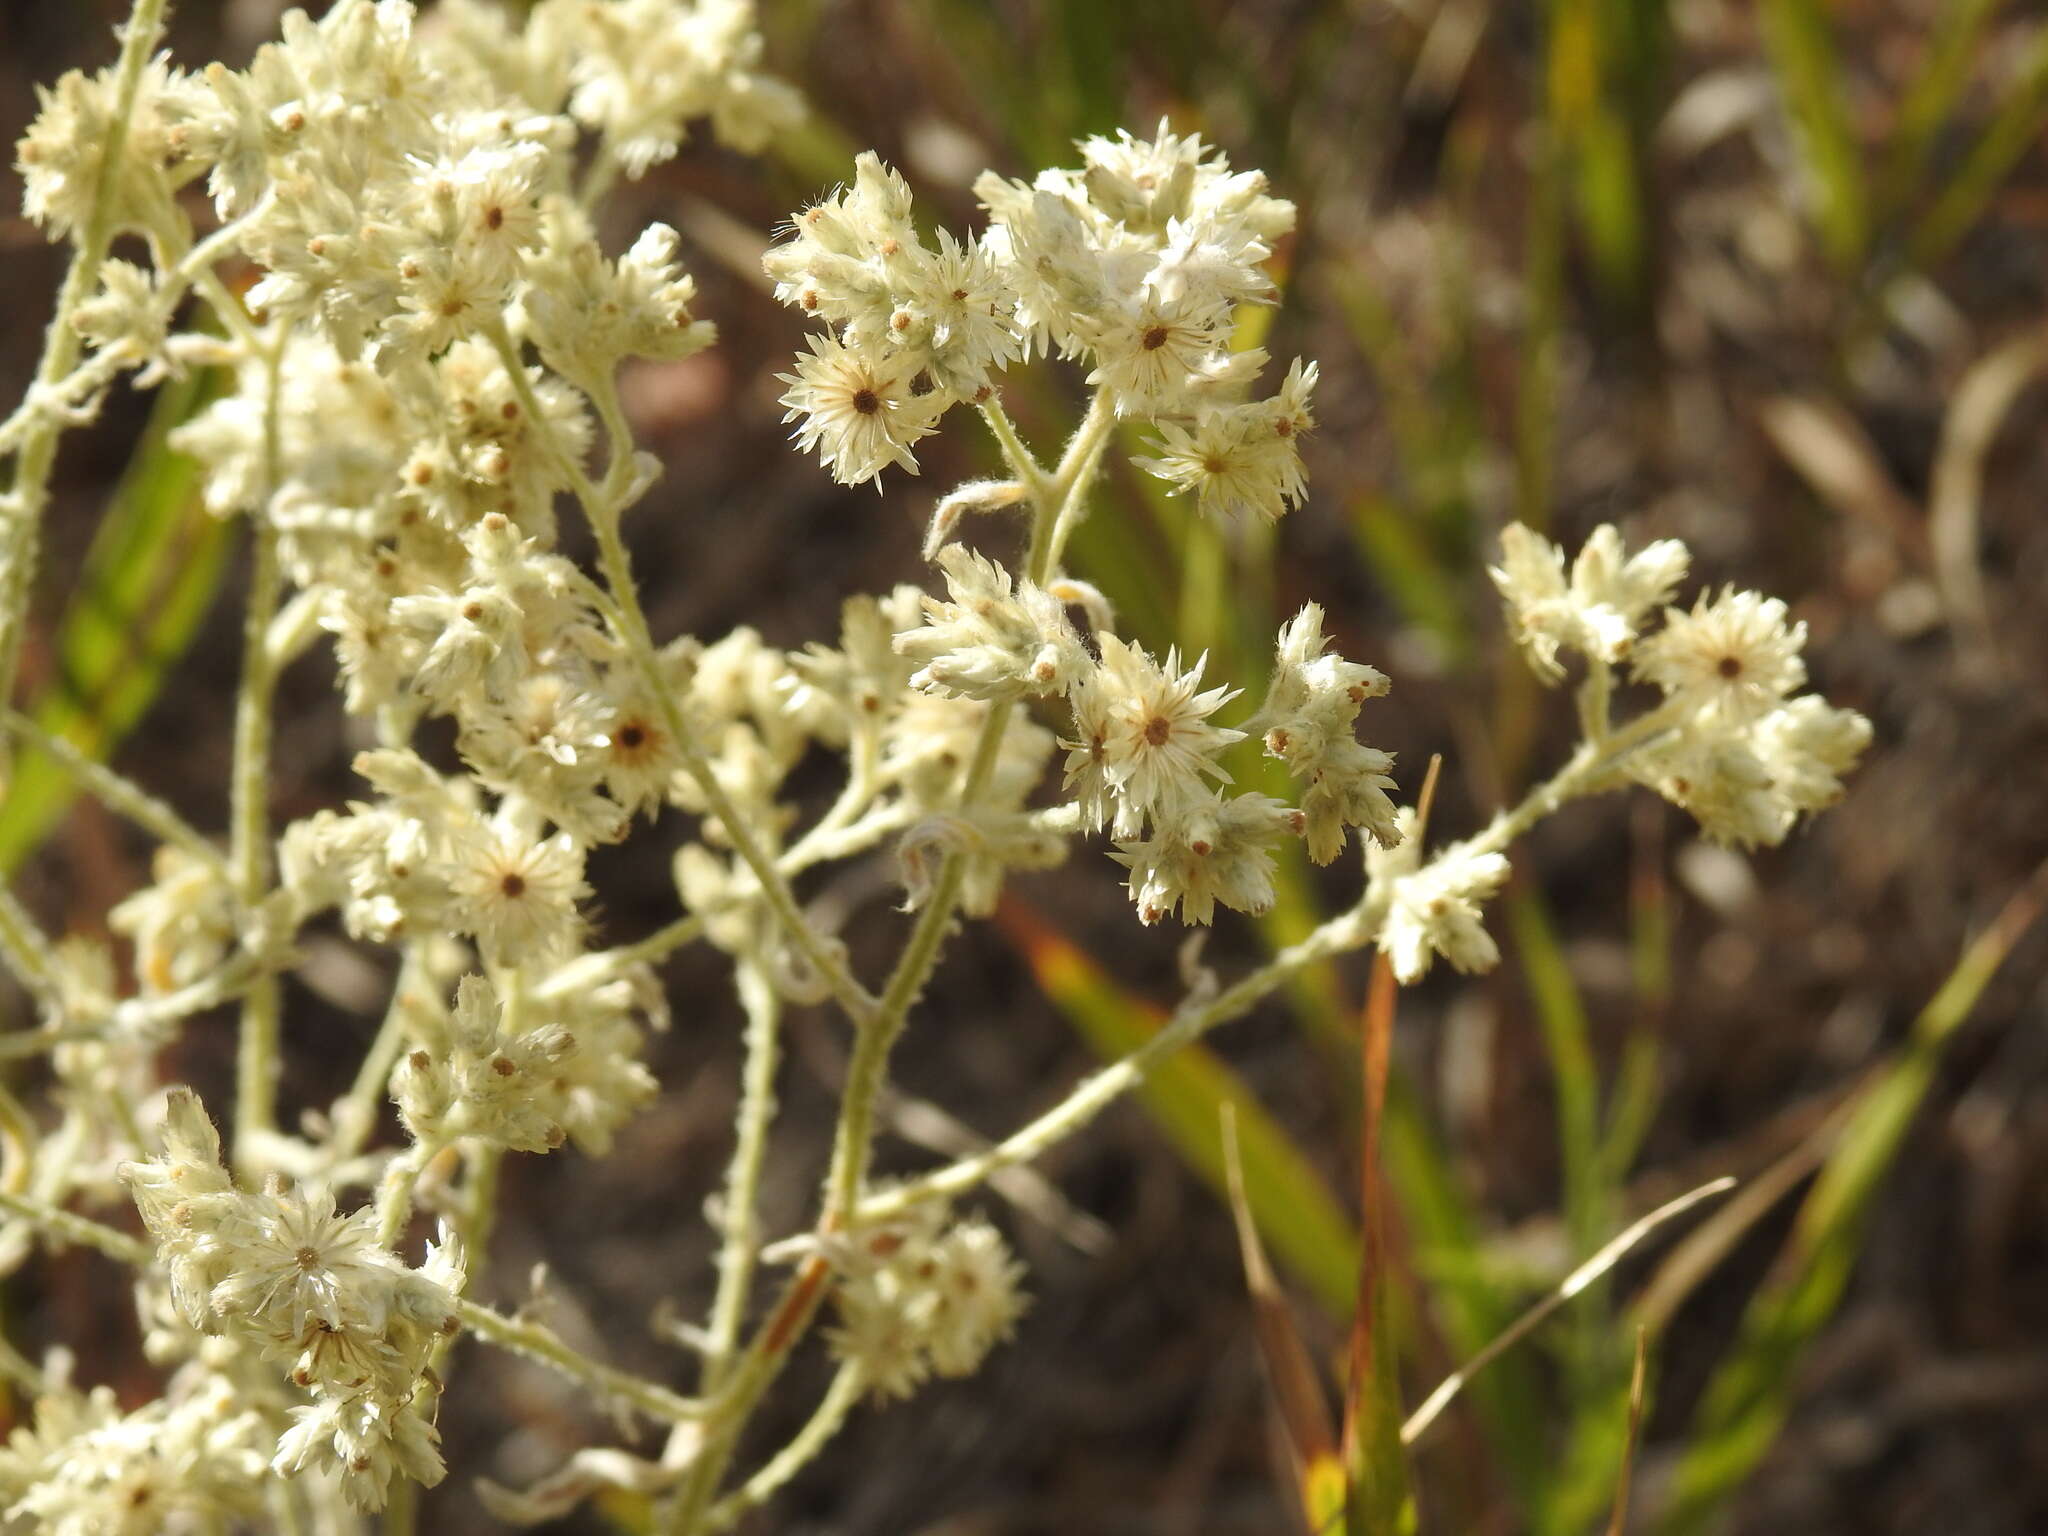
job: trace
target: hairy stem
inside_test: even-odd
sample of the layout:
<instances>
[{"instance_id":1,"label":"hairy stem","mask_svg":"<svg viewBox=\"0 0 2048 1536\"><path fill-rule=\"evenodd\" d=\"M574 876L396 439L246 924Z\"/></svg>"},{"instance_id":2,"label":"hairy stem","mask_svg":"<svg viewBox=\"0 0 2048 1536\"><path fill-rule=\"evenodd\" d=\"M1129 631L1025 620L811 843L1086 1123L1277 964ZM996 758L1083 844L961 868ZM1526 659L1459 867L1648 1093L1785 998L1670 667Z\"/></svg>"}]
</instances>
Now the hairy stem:
<instances>
[{"instance_id":1,"label":"hairy stem","mask_svg":"<svg viewBox=\"0 0 2048 1536\"><path fill-rule=\"evenodd\" d=\"M255 911L267 893L270 875L268 800L274 688L279 668L268 641L270 625L279 605L283 582L276 527L268 520L268 504L282 480L281 405L285 339L281 334L267 356L267 393L263 433L265 509L251 519L252 564L243 633L243 670L236 702L231 786L229 866L236 895L245 911ZM260 1171L262 1141L275 1134L281 991L276 975L260 971L244 996L237 1056L234 1164L246 1176Z\"/></svg>"},{"instance_id":2,"label":"hairy stem","mask_svg":"<svg viewBox=\"0 0 2048 1536\"><path fill-rule=\"evenodd\" d=\"M535 432L546 434L553 453L584 510L598 544L600 563L621 640L676 742L685 769L703 797L710 815L721 821L736 852L758 880L765 901L798 950L857 1024L874 1012L875 1000L854 978L842 958L805 917L788 884L719 781L710 758L662 673L620 532L621 501L631 474L631 444L612 388L606 387L593 397L611 438L611 460L603 487L596 484L552 434L514 340L500 319L486 329Z\"/></svg>"},{"instance_id":3,"label":"hairy stem","mask_svg":"<svg viewBox=\"0 0 2048 1536\"><path fill-rule=\"evenodd\" d=\"M702 1401L681 1396L657 1384L589 1358L542 1324L505 1315L465 1299L456 1299L456 1312L465 1328L486 1342L546 1365L590 1389L600 1399L628 1405L658 1421L670 1423L692 1422L702 1418L707 1407Z\"/></svg>"},{"instance_id":4,"label":"hairy stem","mask_svg":"<svg viewBox=\"0 0 2048 1536\"><path fill-rule=\"evenodd\" d=\"M958 853L948 855L885 989L875 1016L860 1027L844 1087L823 1217L826 1230L844 1225L857 1205L873 1140L874 1106L886 1079L887 1060L935 966L955 912L967 865ZM1050 477L1043 473L1013 433L995 430L1015 476L1033 488L1031 537L1026 579L1042 585L1049 575L1054 547L1053 529L1086 498L1113 415L1106 393L1098 393ZM961 807L971 809L984 797L1000 760L1003 741L1015 707L1012 700L999 700L989 706L960 798ZM992 429L1008 426L1007 418L998 406L984 408Z\"/></svg>"},{"instance_id":5,"label":"hairy stem","mask_svg":"<svg viewBox=\"0 0 2048 1536\"><path fill-rule=\"evenodd\" d=\"M736 1126L736 1145L726 1176L722 1222L723 1240L718 1261L718 1285L710 1317L704 1354L703 1391L716 1393L730 1369L756 1267L760 1245L759 1190L770 1130L776 1110L775 1080L780 1057L779 1042L781 1000L758 958L737 960L734 979L748 1020L743 1088Z\"/></svg>"},{"instance_id":6,"label":"hairy stem","mask_svg":"<svg viewBox=\"0 0 2048 1536\"><path fill-rule=\"evenodd\" d=\"M886 1082L888 1057L936 964L956 909L966 863L958 854L948 856L873 1012L856 1020L856 1038L842 1095L819 1230L842 1230L857 1213L872 1145L876 1105ZM660 1528L670 1536L693 1536L702 1531L745 1422L814 1316L830 1273L820 1258L806 1264L753 1340L722 1395L719 1431L708 1436ZM1017 438L999 407L985 413L1018 481L1034 488L1032 530L1026 578L1042 585L1053 566L1057 526L1075 519L1093 480L1114 416L1106 395L1098 393L1051 475L1047 476ZM961 806L970 808L984 796L993 776L1014 705L1005 699L989 706L961 795Z\"/></svg>"},{"instance_id":7,"label":"hairy stem","mask_svg":"<svg viewBox=\"0 0 2048 1536\"><path fill-rule=\"evenodd\" d=\"M1125 1093L1141 1084L1151 1067L1168 1055L1249 1010L1299 970L1372 942L1363 903L1330 919L1266 964L1206 1002L1182 1008L1136 1051L1087 1078L1063 1100L987 1151L860 1202L855 1224L894 1218L927 1199L954 1199L1004 1169L1032 1160L1056 1143L1079 1131ZM1584 743L1557 773L1530 791L1517 806L1499 815L1472 840L1454 846L1461 853L1501 851L1544 817L1596 786L1630 754L1675 726L1683 717L1684 705L1664 705L1646 713L1601 741Z\"/></svg>"},{"instance_id":8,"label":"hairy stem","mask_svg":"<svg viewBox=\"0 0 2048 1536\"><path fill-rule=\"evenodd\" d=\"M93 293L115 229L115 197L131 118L146 66L162 30L168 0L137 0L125 27L116 68L113 116L100 159L92 209L76 240L75 252L58 296L30 394L44 397L72 372L83 350L83 339L73 323L80 307ZM48 497L48 484L64 422L60 414L41 411L21 439L10 490L0 501L0 625L0 705L12 699L26 625L28 600L36 567L40 519ZM0 742L0 771L9 756Z\"/></svg>"},{"instance_id":9,"label":"hairy stem","mask_svg":"<svg viewBox=\"0 0 2048 1536\"><path fill-rule=\"evenodd\" d=\"M821 1402L803 1427L776 1455L732 1494L716 1503L706 1515L703 1528L711 1533L729 1529L750 1511L761 1506L820 1454L844 1423L866 1384L859 1368L848 1363L840 1367Z\"/></svg>"}]
</instances>

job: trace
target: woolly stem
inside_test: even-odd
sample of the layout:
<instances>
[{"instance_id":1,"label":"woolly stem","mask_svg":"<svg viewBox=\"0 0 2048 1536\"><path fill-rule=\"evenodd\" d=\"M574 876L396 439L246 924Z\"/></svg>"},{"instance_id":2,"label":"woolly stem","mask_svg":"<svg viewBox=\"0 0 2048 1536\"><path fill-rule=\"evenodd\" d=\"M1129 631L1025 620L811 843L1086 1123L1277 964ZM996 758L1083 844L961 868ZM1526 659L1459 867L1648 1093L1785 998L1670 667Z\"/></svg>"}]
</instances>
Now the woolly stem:
<instances>
[{"instance_id":1,"label":"woolly stem","mask_svg":"<svg viewBox=\"0 0 2048 1536\"><path fill-rule=\"evenodd\" d=\"M772 1122L776 1111L775 1079L779 1062L780 999L758 959L742 958L736 962L735 981L748 1021L742 1095L736 1123L736 1144L725 1182L722 1247L718 1260L718 1285L710 1317L704 1354L703 1391L715 1393L729 1371L754 1276L760 1245L759 1192Z\"/></svg>"},{"instance_id":2,"label":"woolly stem","mask_svg":"<svg viewBox=\"0 0 2048 1536\"><path fill-rule=\"evenodd\" d=\"M555 1332L536 1322L507 1316L463 1298L456 1298L455 1311L465 1328L487 1342L545 1365L582 1384L602 1400L629 1405L656 1420L669 1423L695 1422L704 1416L707 1404L699 1400L684 1397L645 1379L595 1361L566 1343Z\"/></svg>"},{"instance_id":3,"label":"woolly stem","mask_svg":"<svg viewBox=\"0 0 2048 1536\"><path fill-rule=\"evenodd\" d=\"M709 815L720 821L737 853L755 876L767 904L802 955L858 1025L873 1013L875 1000L850 973L843 959L804 916L790 887L718 779L713 764L661 671L619 528L625 485L630 475L631 445L609 381L593 398L611 436L611 461L603 488L594 483L552 432L514 340L499 318L485 328L535 432L542 434L582 506L596 540L618 634L678 747L684 767L704 799Z\"/></svg>"},{"instance_id":4,"label":"woolly stem","mask_svg":"<svg viewBox=\"0 0 2048 1536\"><path fill-rule=\"evenodd\" d=\"M840 1368L810 1419L782 1449L736 1491L714 1505L705 1518L704 1527L707 1532L725 1531L751 1510L760 1507L815 1458L842 1427L866 1384L860 1368L849 1363Z\"/></svg>"},{"instance_id":5,"label":"woolly stem","mask_svg":"<svg viewBox=\"0 0 2048 1536\"><path fill-rule=\"evenodd\" d=\"M281 408L285 337L280 335L266 359L268 380L263 433L265 509L251 519L252 564L243 635L243 670L236 703L231 784L229 867L236 895L245 912L259 908L267 891L270 872L268 804L273 698L279 667L267 640L284 584L276 529L266 515L282 479ZM234 1164L246 1176L260 1171L262 1142L275 1134L281 997L277 977L260 971L244 996L237 1056Z\"/></svg>"},{"instance_id":6,"label":"woolly stem","mask_svg":"<svg viewBox=\"0 0 2048 1536\"><path fill-rule=\"evenodd\" d=\"M59 293L30 395L44 397L73 371L84 344L74 322L79 308L93 292L115 229L116 195L131 119L147 62L161 33L169 0L137 0L126 25L115 70L114 108L100 157L92 207L77 239L75 253ZM0 502L0 657L0 705L12 699L26 625L28 600L37 563L40 518L47 501L57 442L65 424L62 416L44 410L22 437L11 486ZM0 744L0 773L5 771L7 752Z\"/></svg>"}]
</instances>

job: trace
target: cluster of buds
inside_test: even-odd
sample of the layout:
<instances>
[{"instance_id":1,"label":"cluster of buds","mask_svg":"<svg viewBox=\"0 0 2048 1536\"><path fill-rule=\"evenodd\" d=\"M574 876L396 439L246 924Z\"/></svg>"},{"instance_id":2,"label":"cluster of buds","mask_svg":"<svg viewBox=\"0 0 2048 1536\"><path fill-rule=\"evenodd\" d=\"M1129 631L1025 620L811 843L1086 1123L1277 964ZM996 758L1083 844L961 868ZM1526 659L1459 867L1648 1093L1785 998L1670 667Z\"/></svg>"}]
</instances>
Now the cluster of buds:
<instances>
[{"instance_id":1,"label":"cluster of buds","mask_svg":"<svg viewBox=\"0 0 2048 1536\"><path fill-rule=\"evenodd\" d=\"M34 1402L33 1422L15 1429L0 1452L0 1525L55 1536L201 1536L259 1520L264 1510L259 1488L271 1450L266 1415L249 1407L230 1379L201 1368L180 1371L164 1395L124 1414L109 1386L82 1392L61 1380L49 1383Z\"/></svg>"},{"instance_id":2,"label":"cluster of buds","mask_svg":"<svg viewBox=\"0 0 2048 1536\"><path fill-rule=\"evenodd\" d=\"M1019 1289L1022 1273L997 1229L980 1219L969 1218L942 1229L934 1216L904 1227L879 1230L854 1246L834 1295L840 1322L827 1336L834 1355L857 1368L869 1390L880 1398L908 1398L929 1376L958 1377L972 1374L995 1345L1009 1337L1027 1302Z\"/></svg>"}]
</instances>

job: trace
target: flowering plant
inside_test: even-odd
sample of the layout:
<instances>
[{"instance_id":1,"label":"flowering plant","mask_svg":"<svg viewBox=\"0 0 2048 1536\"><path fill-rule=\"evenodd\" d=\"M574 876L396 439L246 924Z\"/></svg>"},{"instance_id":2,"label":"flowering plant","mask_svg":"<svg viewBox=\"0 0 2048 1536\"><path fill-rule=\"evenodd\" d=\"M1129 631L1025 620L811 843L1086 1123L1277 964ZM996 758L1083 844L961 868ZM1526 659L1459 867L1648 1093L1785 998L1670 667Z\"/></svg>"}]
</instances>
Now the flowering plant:
<instances>
[{"instance_id":1,"label":"flowering plant","mask_svg":"<svg viewBox=\"0 0 2048 1536\"><path fill-rule=\"evenodd\" d=\"M464 1332L545 1363L669 1438L656 1457L594 1447L530 1489L482 1488L504 1518L543 1520L606 1484L655 1496L667 1532L723 1530L797 1474L860 1402L975 1370L1022 1310L1021 1270L995 1227L958 1203L1085 1124L1169 1052L1251 1008L1303 967L1377 945L1400 980L1496 963L1483 915L1518 836L1574 798L1638 782L1688 810L1715 839L1770 844L1835 797L1870 733L1863 719L1800 690L1802 632L1779 602L1736 590L1671 608L1688 556L1669 539L1632 552L1605 526L1572 558L1531 530L1509 527L1495 575L1515 638L1546 683L1576 664L1581 745L1550 779L1471 836L1434 846L1359 722L1389 678L1335 652L1313 602L1280 629L1256 708L1198 658L1141 647L1065 559L1120 423L1149 434L1134 463L1215 519L1277 519L1301 502L1317 368L1297 359L1265 393L1266 354L1233 343L1294 209L1193 136L1086 140L1077 168L975 183L989 222L980 233L921 232L906 182L870 153L764 257L778 297L821 325L782 381L797 443L842 483L880 482L950 417L979 416L1006 468L937 500L926 584L847 600L838 636L787 652L744 628L714 639L653 633L621 531L663 467L636 448L616 382L627 359L680 360L714 341L665 225L607 256L591 213L610 186L673 155L692 122L745 149L785 129L800 105L770 74L745 0L540 0L519 24L481 1L340 0L317 22L295 11L247 69L185 73L157 54L164 0L139 0L111 69L60 80L18 150L29 215L73 254L34 387L0 432L15 472L0 509L0 695L11 688L57 441L113 384L215 369L229 387L177 431L215 514L248 522L252 555L225 843L17 715L7 719L161 843L153 882L110 914L135 951L138 993L121 997L104 944L47 941L19 901L0 892L0 950L39 1014L8 1053L48 1052L58 1097L36 1109L3 1092L8 1263L39 1233L131 1262L161 1396L129 1413L50 1358L0 1357L38 1404L0 1459L0 1517L57 1531L200 1530L267 1516L280 1529L342 1529L445 1475L435 1413L452 1346ZM1004 882L1100 835L1144 925L1271 906L1274 850L1294 838L1325 865L1363 849L1356 899L1303 940L1228 985L1198 987L1148 1043L988 1149L892 1186L868 1173L891 1059L958 919L989 914ZM693 1394L589 1358L540 1321L472 1301L507 1153L597 1155L661 1091L640 1050L669 1017L655 964L695 942L729 957L750 1053L717 1229L722 1251ZM282 991L303 925L332 912L352 940L397 952L397 984L350 1092L288 1131L278 1115ZM786 1009L831 1003L854 1044L811 1230L769 1245L757 1211ZM273 828L266 797L277 676L311 646L333 647L346 711L376 743L354 758L362 798ZM666 806L695 818L673 860L680 915L639 943L602 945L586 864ZM873 987L798 887L809 871L893 847L910 918L893 968ZM825 1316L837 1377L797 1436L742 1476L741 1434L803 1337ZM230 1139L196 1095L157 1082L156 1055L188 1019L231 1003L240 1013ZM1041 460L1003 410L1002 381L1057 356L1082 373L1090 404L1059 455ZM1250 738L1288 770L1294 802L1233 788L1222 754ZM842 768L835 799L806 823L790 776L820 752ZM963 540L974 513L1023 524L1011 564ZM595 538L594 573L557 548L563 502ZM436 768L419 744L430 720L451 726L456 763ZM762 1262L791 1270L762 1311ZM137 237L147 264L109 257L116 236ZM240 297L223 272L245 262L260 276ZM387 1099L406 1140L376 1144ZM1622 683L1650 701L1617 718Z\"/></svg>"}]
</instances>

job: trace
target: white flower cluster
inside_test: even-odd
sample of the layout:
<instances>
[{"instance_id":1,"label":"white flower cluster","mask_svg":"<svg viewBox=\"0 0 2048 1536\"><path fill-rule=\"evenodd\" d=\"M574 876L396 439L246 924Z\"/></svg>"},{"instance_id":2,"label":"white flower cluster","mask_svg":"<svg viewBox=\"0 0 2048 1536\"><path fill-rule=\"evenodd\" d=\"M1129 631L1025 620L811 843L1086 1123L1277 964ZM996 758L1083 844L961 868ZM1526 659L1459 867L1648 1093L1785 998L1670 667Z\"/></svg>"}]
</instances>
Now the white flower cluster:
<instances>
[{"instance_id":1,"label":"white flower cluster","mask_svg":"<svg viewBox=\"0 0 2048 1536\"><path fill-rule=\"evenodd\" d=\"M1804 624L1790 623L1783 601L1732 588L1698 598L1691 610L1665 608L1655 632L1644 633L1651 612L1665 603L1689 566L1689 554L1680 542L1662 539L1630 557L1612 525L1596 530L1577 557L1567 585L1562 550L1517 524L1503 536L1503 564L1492 573L1506 603L1510 623L1540 676L1559 677L1558 650L1571 648L1604 665L1626 661L1632 677L1661 689L1677 727L1628 760L1628 774L1691 813L1714 841L1749 847L1781 843L1801 814L1822 810L1840 798L1843 780L1870 741L1870 723L1853 710L1835 708L1816 695L1794 696L1806 681Z\"/></svg>"},{"instance_id":2,"label":"white flower cluster","mask_svg":"<svg viewBox=\"0 0 2048 1536\"><path fill-rule=\"evenodd\" d=\"M834 1293L840 1323L827 1336L835 1356L856 1366L869 1389L881 1398L906 1398L930 1376L957 1377L973 1374L993 1347L1007 1339L1028 1303L1019 1288L1024 1273L995 1227L972 1216L939 1231L934 1217L907 1227L878 1231L858 1245Z\"/></svg>"},{"instance_id":3,"label":"white flower cluster","mask_svg":"<svg viewBox=\"0 0 2048 1536\"><path fill-rule=\"evenodd\" d=\"M1388 681L1374 669L1325 654L1322 610L1311 603L1281 631L1268 699L1253 723L1264 730L1266 747L1305 784L1301 809L1261 794L1224 794L1223 752L1247 732L1211 724L1210 717L1238 695L1228 686L1201 688L1206 656L1184 671L1177 651L1158 662L1141 647L1102 629L1092 656L1074 631L1061 602L1028 580L1013 580L1001 565L953 544L938 554L949 599L924 598L924 625L895 635L896 652L922 663L909 682L942 700L1064 696L1072 714L1063 781L1085 829L1110 830L1140 916L1149 924L1177 911L1188 923L1207 924L1219 905L1254 913L1266 911L1274 897L1272 849L1288 836L1303 835L1319 863L1336 857L1352 825L1384 843L1398 836L1390 800L1392 757L1357 742L1353 725L1363 701L1386 691Z\"/></svg>"},{"instance_id":4,"label":"white flower cluster","mask_svg":"<svg viewBox=\"0 0 2048 1536\"><path fill-rule=\"evenodd\" d=\"M0 1526L52 1536L205 1536L259 1519L264 1509L258 1490L273 1440L264 1415L246 1407L231 1381L203 1370L181 1371L165 1395L125 1415L108 1386L83 1392L58 1382L35 1400L33 1423L15 1429L0 1452Z\"/></svg>"},{"instance_id":5,"label":"white flower cluster","mask_svg":"<svg viewBox=\"0 0 2048 1536\"><path fill-rule=\"evenodd\" d=\"M1585 540L1566 580L1564 551L1518 522L1502 531L1502 564L1490 572L1504 599L1509 627L1535 673L1548 683L1564 677L1559 650L1570 649L1610 666L1626 660L1644 619L1668 599L1689 568L1690 554L1679 540L1659 540L1630 557L1614 525L1601 525Z\"/></svg>"},{"instance_id":6,"label":"white flower cluster","mask_svg":"<svg viewBox=\"0 0 2048 1536\"><path fill-rule=\"evenodd\" d=\"M312 1395L276 1446L272 1469L286 1475L314 1466L338 1472L352 1504L380 1508L395 1473L432 1485L444 1474L432 1415L438 1395L427 1362L438 1344L459 1330L454 1303L464 1284L463 1262L451 1244L431 1249L422 1268L409 1268L377 1240L370 1210L340 1216L326 1191L290 1189L278 1178L259 1195L239 1191L221 1164L219 1136L195 1096L179 1090L170 1097L163 1129L164 1153L124 1170L139 1212L157 1243L178 1307L194 1328L234 1336L285 1368L291 1382Z\"/></svg>"},{"instance_id":7,"label":"white flower cluster","mask_svg":"<svg viewBox=\"0 0 2048 1536\"><path fill-rule=\"evenodd\" d=\"M795 216L792 239L768 252L765 263L779 298L832 327L812 338L783 399L800 441L844 483L863 483L893 463L916 471L912 448L954 403L985 398L994 371L1048 349L1089 364L1088 382L1107 394L1117 413L1155 425L1159 452L1135 461L1213 514L1279 517L1304 496L1298 441L1311 426L1315 367L1297 361L1270 400L1241 398L1268 361L1263 349L1232 350L1239 305L1267 299L1273 286L1262 265L1294 220L1293 205L1267 195L1260 173L1232 173L1222 155L1163 126L1154 140L1091 138L1080 145L1082 168L1044 171L1028 186L986 172L975 184L991 221L983 235L962 240L942 230L928 247L913 224L909 188L872 153L858 157L851 187Z\"/></svg>"},{"instance_id":8,"label":"white flower cluster","mask_svg":"<svg viewBox=\"0 0 2048 1536\"><path fill-rule=\"evenodd\" d=\"M1580 703L1587 739L1560 777L1537 791L1523 811L1498 817L1484 832L1423 857L1410 812L1402 811L1398 845L1368 852L1367 926L1403 984L1421 979L1438 955L1460 971L1485 971L1500 955L1483 922L1482 908L1510 873L1501 847L1538 815L1574 795L1634 779L1691 813L1711 840L1745 846L1777 845L1802 815L1833 804L1872 734L1866 718L1811 694L1793 696L1806 680L1803 625L1789 624L1784 602L1732 588L1651 620L1687 573L1690 553L1676 540L1660 540L1631 555L1611 524L1594 530L1566 573L1566 553L1518 523L1504 531L1502 564L1491 572L1505 603L1508 627L1539 678L1554 683L1565 675L1560 652L1578 652L1589 668ZM1608 720L1614 668L1625 664L1632 678L1661 690L1662 703L1623 725Z\"/></svg>"}]
</instances>

